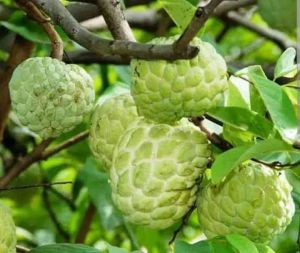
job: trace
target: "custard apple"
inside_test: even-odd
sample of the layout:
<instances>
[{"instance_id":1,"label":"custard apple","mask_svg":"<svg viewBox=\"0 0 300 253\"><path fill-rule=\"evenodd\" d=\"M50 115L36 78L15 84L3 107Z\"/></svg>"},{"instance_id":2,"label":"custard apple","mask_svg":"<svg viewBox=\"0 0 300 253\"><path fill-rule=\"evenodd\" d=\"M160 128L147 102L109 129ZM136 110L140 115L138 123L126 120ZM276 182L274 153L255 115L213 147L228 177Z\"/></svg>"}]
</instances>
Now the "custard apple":
<instances>
[{"instance_id":1,"label":"custard apple","mask_svg":"<svg viewBox=\"0 0 300 253\"><path fill-rule=\"evenodd\" d=\"M252 162L248 162L239 166L228 176L224 182L218 185L213 185L209 183L201 189L198 201L198 215L201 226L204 233L209 239L218 236L223 236L232 233L238 233L246 236L253 241L265 243L271 240L274 236L283 232L291 221L295 209L291 193L292 189L287 180L284 173L273 170L261 164Z\"/></svg>"},{"instance_id":2,"label":"custard apple","mask_svg":"<svg viewBox=\"0 0 300 253\"><path fill-rule=\"evenodd\" d=\"M110 171L110 176L113 200L117 207L121 210L124 215L125 219L132 223L154 229L163 229L168 227L180 220L194 204L198 188L198 184L205 169L210 153L209 145L205 135L192 125L178 124L173 126L166 124L157 124L149 122L144 119L138 119L127 129L114 149L112 167Z\"/></svg>"},{"instance_id":3,"label":"custard apple","mask_svg":"<svg viewBox=\"0 0 300 253\"><path fill-rule=\"evenodd\" d=\"M119 139L128 127L138 116L135 104L133 99L129 92L124 94L123 94L109 98L102 104L98 104L95 109L93 113L91 121L90 134L89 139L90 147L95 157L104 163L106 169L110 169L111 165L113 150Z\"/></svg>"},{"instance_id":4,"label":"custard apple","mask_svg":"<svg viewBox=\"0 0 300 253\"><path fill-rule=\"evenodd\" d=\"M224 93L228 86L227 77L227 68L224 59L219 55L211 44L204 42L195 37L191 44L200 48L200 52L196 57L190 60L178 60L171 62L163 60L150 61L137 59L132 60L131 66L133 79L133 83L131 91L140 114L155 121L163 123L169 123L174 122L184 117L199 116L206 112L210 109L222 104ZM158 44L172 44L177 37L168 38L158 38L151 41L151 43Z\"/></svg>"},{"instance_id":5,"label":"custard apple","mask_svg":"<svg viewBox=\"0 0 300 253\"><path fill-rule=\"evenodd\" d=\"M62 133L69 131L77 125L82 122L84 116L88 114L92 109L95 96L93 86L93 82L90 76L86 73L84 69L76 65L67 65L60 61L49 57L37 57L28 59L22 63L15 69L9 85L12 103L12 107L20 122L42 138L56 137Z\"/></svg>"},{"instance_id":6,"label":"custard apple","mask_svg":"<svg viewBox=\"0 0 300 253\"><path fill-rule=\"evenodd\" d=\"M10 210L5 206L1 204L0 207L0 253L15 253L16 251L16 230L14 222L12 218Z\"/></svg>"}]
</instances>

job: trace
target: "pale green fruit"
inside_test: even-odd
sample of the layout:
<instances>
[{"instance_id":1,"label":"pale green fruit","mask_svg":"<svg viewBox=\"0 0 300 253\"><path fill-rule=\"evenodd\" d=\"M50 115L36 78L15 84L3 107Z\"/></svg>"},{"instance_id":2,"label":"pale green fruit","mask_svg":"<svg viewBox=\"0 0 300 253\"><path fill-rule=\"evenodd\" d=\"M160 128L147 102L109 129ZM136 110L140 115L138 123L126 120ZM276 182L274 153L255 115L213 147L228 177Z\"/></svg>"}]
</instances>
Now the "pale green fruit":
<instances>
[{"instance_id":1,"label":"pale green fruit","mask_svg":"<svg viewBox=\"0 0 300 253\"><path fill-rule=\"evenodd\" d=\"M16 251L16 230L14 222L9 209L5 206L1 204L0 205L0 253L15 253Z\"/></svg>"},{"instance_id":2,"label":"pale green fruit","mask_svg":"<svg viewBox=\"0 0 300 253\"><path fill-rule=\"evenodd\" d=\"M209 144L205 135L192 125L180 124L173 126L165 124L157 124L148 122L143 119L139 119L128 128L121 138L114 150L112 167L110 173L113 200L116 205L122 212L125 217L129 222L153 229L163 229L168 227L180 220L194 204L198 188L198 184L205 168L210 154Z\"/></svg>"},{"instance_id":3,"label":"pale green fruit","mask_svg":"<svg viewBox=\"0 0 300 253\"><path fill-rule=\"evenodd\" d=\"M9 85L12 103L12 107L18 118L21 123L39 136L44 139L57 136L72 129L77 125L82 122L84 116L88 114L92 109L95 96L93 86L93 82L91 78L84 69L76 65L67 65L60 61L49 57L35 57L27 60L22 63L15 69Z\"/></svg>"},{"instance_id":4,"label":"pale green fruit","mask_svg":"<svg viewBox=\"0 0 300 253\"><path fill-rule=\"evenodd\" d=\"M136 107L132 97L129 93L125 93L117 96L112 97L108 99L102 104L98 104L95 109L91 121L90 134L89 139L90 147L95 157L99 160L104 163L106 169L109 169L111 166L113 150L119 139L128 127L134 120L138 118Z\"/></svg>"},{"instance_id":5,"label":"pale green fruit","mask_svg":"<svg viewBox=\"0 0 300 253\"><path fill-rule=\"evenodd\" d=\"M198 214L200 223L203 231L209 239L218 236L223 236L232 233L239 233L246 236L256 242L269 242L274 236L283 232L291 221L295 210L294 204L291 195L292 188L289 184L285 176L284 172L278 172L258 163L250 162L239 166L228 176L224 182L216 186L208 183L200 192L198 200Z\"/></svg>"},{"instance_id":6,"label":"pale green fruit","mask_svg":"<svg viewBox=\"0 0 300 253\"><path fill-rule=\"evenodd\" d=\"M194 58L190 60L177 60L172 62L163 60L148 61L136 59L132 61L131 66L133 78L132 93L136 103L139 113L144 116L157 122L170 123L185 117L199 116L206 112L210 109L222 104L224 93L228 86L227 77L227 68L224 59L219 55L211 44L204 42L197 38L192 41L192 45L197 46L200 50L199 54ZM151 43L158 44L171 44L177 37L163 38L154 39Z\"/></svg>"}]
</instances>

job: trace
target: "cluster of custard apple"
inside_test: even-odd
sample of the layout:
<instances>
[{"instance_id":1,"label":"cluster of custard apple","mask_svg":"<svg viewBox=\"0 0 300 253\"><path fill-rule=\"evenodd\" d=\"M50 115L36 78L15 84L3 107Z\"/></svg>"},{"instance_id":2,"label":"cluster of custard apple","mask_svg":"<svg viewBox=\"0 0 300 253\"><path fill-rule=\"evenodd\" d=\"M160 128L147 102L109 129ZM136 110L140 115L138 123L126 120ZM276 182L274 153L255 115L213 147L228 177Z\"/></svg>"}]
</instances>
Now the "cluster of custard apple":
<instances>
[{"instance_id":1,"label":"cluster of custard apple","mask_svg":"<svg viewBox=\"0 0 300 253\"><path fill-rule=\"evenodd\" d=\"M191 123L188 118L200 116L211 109L224 104L224 97L228 86L226 62L216 51L213 46L196 38L191 43L200 49L198 55L192 59L171 61L155 60L150 61L137 59L131 60L132 80L131 91L110 97L95 106L91 119L89 143L92 152L109 174L113 201L129 222L153 229L164 229L171 226L181 220L193 206L197 205L199 221L203 231L208 238L235 233L240 233L257 242L265 242L286 229L294 213L294 205L291 195L291 188L283 172L277 172L265 166L252 162L247 162L239 166L219 185L213 185L205 176L206 167L211 157L210 144L205 134ZM83 117L91 112L95 96L91 78L83 69L75 65L67 65L52 58L31 58L23 63L15 70L10 85L12 106L21 123L43 138L54 137L69 130L82 121ZM167 44L173 42L177 37L155 39L152 43Z\"/></svg>"},{"instance_id":2,"label":"cluster of custard apple","mask_svg":"<svg viewBox=\"0 0 300 253\"><path fill-rule=\"evenodd\" d=\"M5 206L1 204L0 207L0 253L15 253L16 251L16 230L15 226L10 210Z\"/></svg>"}]
</instances>

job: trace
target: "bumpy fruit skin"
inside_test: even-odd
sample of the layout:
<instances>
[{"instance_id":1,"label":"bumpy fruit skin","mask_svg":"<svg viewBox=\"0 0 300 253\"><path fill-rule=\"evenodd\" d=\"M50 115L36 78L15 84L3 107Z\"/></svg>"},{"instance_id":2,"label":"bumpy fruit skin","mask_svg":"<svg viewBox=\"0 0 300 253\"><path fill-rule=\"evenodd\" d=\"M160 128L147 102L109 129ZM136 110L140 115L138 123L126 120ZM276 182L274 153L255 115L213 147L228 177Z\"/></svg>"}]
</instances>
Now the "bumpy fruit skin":
<instances>
[{"instance_id":1,"label":"bumpy fruit skin","mask_svg":"<svg viewBox=\"0 0 300 253\"><path fill-rule=\"evenodd\" d=\"M92 109L95 96L93 86L93 82L90 76L86 73L84 69L76 65L67 65L60 61L49 57L35 57L27 60L20 64L14 72L9 85L12 103L12 107L20 122L42 138L56 137L62 133L69 131L82 121L84 116L88 114Z\"/></svg>"},{"instance_id":2,"label":"bumpy fruit skin","mask_svg":"<svg viewBox=\"0 0 300 253\"><path fill-rule=\"evenodd\" d=\"M112 97L107 100L102 104L98 104L95 109L93 113L91 121L90 134L89 139L90 147L95 157L102 162L103 162L106 169L109 169L111 166L113 150L118 141L122 135L128 127L134 120L138 118L137 110L133 99L129 92L127 93Z\"/></svg>"},{"instance_id":3,"label":"bumpy fruit skin","mask_svg":"<svg viewBox=\"0 0 300 253\"><path fill-rule=\"evenodd\" d=\"M16 230L14 222L12 218L10 210L5 206L4 205L0 205L0 253L15 253L16 251Z\"/></svg>"},{"instance_id":4,"label":"bumpy fruit skin","mask_svg":"<svg viewBox=\"0 0 300 253\"><path fill-rule=\"evenodd\" d=\"M135 224L154 229L163 229L168 227L175 223L182 218L195 202L198 185L200 179L206 166L210 151L206 136L196 128L190 125L180 124L173 126L165 124L157 124L148 122L142 119L131 125L121 138L114 151L112 167L110 174L113 200L128 221Z\"/></svg>"},{"instance_id":5,"label":"bumpy fruit skin","mask_svg":"<svg viewBox=\"0 0 300 253\"><path fill-rule=\"evenodd\" d=\"M132 61L131 66L133 79L132 94L135 100L139 113L144 116L157 122L168 123L174 122L184 117L199 116L211 109L222 103L224 92L228 88L227 75L227 68L224 59L219 55L211 44L204 42L197 38L192 41L192 45L199 47L200 51L196 57L190 60L178 60L171 62L162 60L150 61L136 59ZM177 37L163 38L154 39L151 43L158 44L171 44Z\"/></svg>"},{"instance_id":6,"label":"bumpy fruit skin","mask_svg":"<svg viewBox=\"0 0 300 253\"><path fill-rule=\"evenodd\" d=\"M232 233L239 233L246 236L256 242L260 242L264 243L270 241L274 236L283 232L291 221L295 209L291 194L292 187L289 184L285 176L284 172L278 172L260 164L250 162L239 166L229 175L224 182L217 186L207 184L201 191L198 200L198 216L203 231L209 239L218 236L226 235Z\"/></svg>"}]
</instances>

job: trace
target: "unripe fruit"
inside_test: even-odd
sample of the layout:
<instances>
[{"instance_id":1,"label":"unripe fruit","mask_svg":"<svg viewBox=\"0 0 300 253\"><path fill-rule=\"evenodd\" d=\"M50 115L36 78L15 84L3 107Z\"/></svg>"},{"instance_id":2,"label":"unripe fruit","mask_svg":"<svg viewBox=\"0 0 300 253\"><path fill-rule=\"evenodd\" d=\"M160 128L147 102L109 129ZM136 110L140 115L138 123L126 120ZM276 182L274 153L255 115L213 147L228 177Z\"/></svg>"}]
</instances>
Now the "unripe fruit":
<instances>
[{"instance_id":1,"label":"unripe fruit","mask_svg":"<svg viewBox=\"0 0 300 253\"><path fill-rule=\"evenodd\" d=\"M185 124L180 124L173 126L165 124L154 124L141 119L131 125L127 131L123 134L114 151L112 167L110 173L113 200L129 222L154 229L163 229L168 227L180 220L187 212L195 202L198 185L200 179L206 166L210 151L206 136L199 130L193 126Z\"/></svg>"},{"instance_id":2,"label":"unripe fruit","mask_svg":"<svg viewBox=\"0 0 300 253\"><path fill-rule=\"evenodd\" d=\"M12 107L21 123L39 136L44 139L57 136L72 129L77 125L82 122L84 116L88 114L92 109L95 96L93 86L93 82L90 76L86 73L84 69L76 65L67 65L60 61L47 57L34 57L26 60L17 67L14 72L9 85L12 103Z\"/></svg>"},{"instance_id":3,"label":"unripe fruit","mask_svg":"<svg viewBox=\"0 0 300 253\"><path fill-rule=\"evenodd\" d=\"M117 96L112 97L108 99L102 104L98 104L95 109L92 116L91 123L89 141L91 150L96 158L103 162L106 169L109 169L111 166L113 150L118 141L122 135L128 127L134 120L138 118L136 107L132 97L129 93L125 93Z\"/></svg>"},{"instance_id":4,"label":"unripe fruit","mask_svg":"<svg viewBox=\"0 0 300 253\"><path fill-rule=\"evenodd\" d=\"M139 113L144 116L157 122L170 123L174 122L184 117L199 116L223 102L223 94L227 87L227 68L224 59L219 55L211 44L204 42L196 37L191 44L198 47L200 50L197 56L190 60L181 60L171 61L160 60L150 61L137 59L132 61L131 66L133 78L132 93L136 103ZM163 38L154 39L151 43L158 44L172 44L177 37Z\"/></svg>"},{"instance_id":5,"label":"unripe fruit","mask_svg":"<svg viewBox=\"0 0 300 253\"><path fill-rule=\"evenodd\" d=\"M204 233L209 239L218 236L223 236L232 233L238 233L246 236L256 242L269 242L274 236L283 232L291 221L295 209L291 193L292 189L287 180L284 173L273 170L261 164L250 162L239 166L226 178L224 182L216 186L209 183L200 192L198 203L198 215L201 226Z\"/></svg>"},{"instance_id":6,"label":"unripe fruit","mask_svg":"<svg viewBox=\"0 0 300 253\"><path fill-rule=\"evenodd\" d=\"M16 230L14 222L12 218L10 210L5 206L4 205L0 205L0 253L15 253L16 251Z\"/></svg>"}]
</instances>

